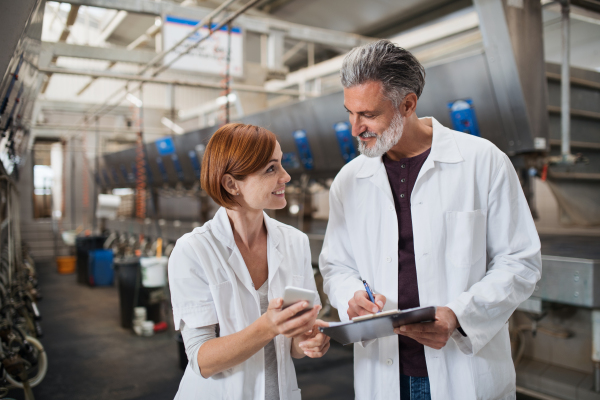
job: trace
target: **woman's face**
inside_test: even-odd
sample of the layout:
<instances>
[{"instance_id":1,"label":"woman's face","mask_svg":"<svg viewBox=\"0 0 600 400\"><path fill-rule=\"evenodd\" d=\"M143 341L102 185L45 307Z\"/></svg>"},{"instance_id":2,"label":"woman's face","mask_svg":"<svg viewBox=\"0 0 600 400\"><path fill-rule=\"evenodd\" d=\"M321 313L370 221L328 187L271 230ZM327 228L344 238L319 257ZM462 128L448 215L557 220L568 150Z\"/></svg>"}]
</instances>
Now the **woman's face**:
<instances>
[{"instance_id":1,"label":"woman's face","mask_svg":"<svg viewBox=\"0 0 600 400\"><path fill-rule=\"evenodd\" d=\"M234 197L242 207L256 210L271 209L281 209L285 207L287 203L285 197L285 185L291 178L281 165L282 156L283 154L280 145L277 141L275 149L268 164L259 171L247 176L245 180L241 181L235 181L238 185L240 194Z\"/></svg>"}]
</instances>

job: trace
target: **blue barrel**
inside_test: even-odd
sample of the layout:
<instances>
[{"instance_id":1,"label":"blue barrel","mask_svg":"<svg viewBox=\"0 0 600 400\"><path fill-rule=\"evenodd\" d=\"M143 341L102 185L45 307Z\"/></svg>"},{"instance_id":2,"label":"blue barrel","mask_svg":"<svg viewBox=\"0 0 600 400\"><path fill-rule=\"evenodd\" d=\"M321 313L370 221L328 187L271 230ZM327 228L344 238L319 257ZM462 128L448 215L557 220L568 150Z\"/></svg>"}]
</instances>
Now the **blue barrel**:
<instances>
[{"instance_id":1,"label":"blue barrel","mask_svg":"<svg viewBox=\"0 0 600 400\"><path fill-rule=\"evenodd\" d=\"M92 286L109 286L113 284L114 273L113 266L113 254L112 250L103 250L93 250L89 251L89 261L88 265L89 269L89 284Z\"/></svg>"}]
</instances>

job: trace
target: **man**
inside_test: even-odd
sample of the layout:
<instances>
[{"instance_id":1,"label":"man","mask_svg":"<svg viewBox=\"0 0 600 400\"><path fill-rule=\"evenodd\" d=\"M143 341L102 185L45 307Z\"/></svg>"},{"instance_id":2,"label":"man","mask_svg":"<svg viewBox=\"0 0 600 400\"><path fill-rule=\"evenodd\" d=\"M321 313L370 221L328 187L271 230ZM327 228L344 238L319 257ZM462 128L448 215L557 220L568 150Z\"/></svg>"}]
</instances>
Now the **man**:
<instances>
[{"instance_id":1,"label":"man","mask_svg":"<svg viewBox=\"0 0 600 400\"><path fill-rule=\"evenodd\" d=\"M507 321L517 306L530 296L541 275L540 242L517 176L508 157L487 140L448 129L432 118L419 119L414 112L425 82L425 70L412 54L384 39L352 50L344 60L341 72L345 106L362 154L343 168L333 182L330 193L330 217L320 260L325 292L343 320L383 310L402 309L420 306L437 306L435 322L409 325L396 330L397 335L354 345L356 399L434 399L515 399L515 373L511 357ZM369 300L362 282L364 278L376 295L374 304Z\"/></svg>"}]
</instances>

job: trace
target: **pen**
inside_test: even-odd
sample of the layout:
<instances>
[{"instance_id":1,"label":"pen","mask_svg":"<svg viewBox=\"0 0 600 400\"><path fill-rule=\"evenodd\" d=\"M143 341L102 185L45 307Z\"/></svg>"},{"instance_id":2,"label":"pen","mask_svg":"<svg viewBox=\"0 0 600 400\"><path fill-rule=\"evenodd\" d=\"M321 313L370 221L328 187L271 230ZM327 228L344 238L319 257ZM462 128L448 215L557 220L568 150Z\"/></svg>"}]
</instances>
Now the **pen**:
<instances>
[{"instance_id":1,"label":"pen","mask_svg":"<svg viewBox=\"0 0 600 400\"><path fill-rule=\"evenodd\" d=\"M367 293L370 299L370 301L376 304L375 301L374 297L370 288L366 280L363 280L363 283L365 287Z\"/></svg>"}]
</instances>

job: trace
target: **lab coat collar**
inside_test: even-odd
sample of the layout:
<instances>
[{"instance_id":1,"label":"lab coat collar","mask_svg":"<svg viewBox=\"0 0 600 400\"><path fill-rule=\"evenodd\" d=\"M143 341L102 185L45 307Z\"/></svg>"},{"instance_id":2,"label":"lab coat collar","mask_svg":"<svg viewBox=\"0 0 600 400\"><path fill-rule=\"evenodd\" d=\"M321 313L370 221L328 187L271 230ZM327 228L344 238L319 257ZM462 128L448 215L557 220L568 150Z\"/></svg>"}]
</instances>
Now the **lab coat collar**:
<instances>
[{"instance_id":1,"label":"lab coat collar","mask_svg":"<svg viewBox=\"0 0 600 400\"><path fill-rule=\"evenodd\" d=\"M228 262L240 280L248 290L255 289L252 285L251 277L239 250L236 252L237 247L234 239L232 227L225 208L221 207L217 212L213 218L213 223L211 227L216 238L231 250ZM263 212L263 215L267 232L267 245L268 265L269 271L268 278L270 286L272 279L283 260L283 255L277 248L281 242L282 237L275 221Z\"/></svg>"},{"instance_id":2,"label":"lab coat collar","mask_svg":"<svg viewBox=\"0 0 600 400\"><path fill-rule=\"evenodd\" d=\"M431 125L433 128L433 134L431 151L427 161L433 166L434 161L445 163L458 163L464 161L452 132L451 130L443 126L433 117L420 118L424 122L429 125L427 119L431 120ZM382 157L370 158L366 157L361 170L356 174L357 178L368 178L376 174L380 168L384 167Z\"/></svg>"},{"instance_id":3,"label":"lab coat collar","mask_svg":"<svg viewBox=\"0 0 600 400\"><path fill-rule=\"evenodd\" d=\"M282 234L276 223L276 221L272 219L264 212L264 220L268 235L267 239L268 271L268 277L269 287L272 287L271 283L278 269L283 261L284 257L278 247L282 240Z\"/></svg>"},{"instance_id":4,"label":"lab coat collar","mask_svg":"<svg viewBox=\"0 0 600 400\"><path fill-rule=\"evenodd\" d=\"M235 249L236 247L232 227L225 208L221 206L213 218L213 223L211 227L217 239L231 249ZM276 222L263 212L264 220L268 235L271 241L272 246L277 247L281 241L281 233L277 227Z\"/></svg>"}]
</instances>

